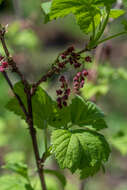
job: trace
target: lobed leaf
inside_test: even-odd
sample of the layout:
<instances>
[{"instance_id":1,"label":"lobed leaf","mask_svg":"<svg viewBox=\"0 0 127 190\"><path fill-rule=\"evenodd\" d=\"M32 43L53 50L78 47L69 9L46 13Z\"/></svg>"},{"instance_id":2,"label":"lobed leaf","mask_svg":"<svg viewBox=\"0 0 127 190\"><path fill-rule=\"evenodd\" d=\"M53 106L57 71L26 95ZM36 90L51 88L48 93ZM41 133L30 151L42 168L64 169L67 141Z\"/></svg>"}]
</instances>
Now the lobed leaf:
<instances>
[{"instance_id":1,"label":"lobed leaf","mask_svg":"<svg viewBox=\"0 0 127 190\"><path fill-rule=\"evenodd\" d=\"M121 9L111 9L110 14L110 18L116 19L117 18L123 15L124 13L125 15L125 11Z\"/></svg>"},{"instance_id":2,"label":"lobed leaf","mask_svg":"<svg viewBox=\"0 0 127 190\"><path fill-rule=\"evenodd\" d=\"M52 134L52 140L53 152L59 164L62 169L66 168L70 169L72 173L81 171L80 172L80 177L86 178L87 177L91 176L97 172L100 168L102 165L102 163L107 161L110 153L110 149L108 144L105 139L104 136L96 132L88 130L73 130L71 131L59 129L60 130L55 130Z\"/></svg>"},{"instance_id":3,"label":"lobed leaf","mask_svg":"<svg viewBox=\"0 0 127 190\"><path fill-rule=\"evenodd\" d=\"M39 128L44 128L45 126L45 122L48 122L52 114L52 107L54 103L52 100L44 90L40 87L39 87L35 94L32 98L33 114L34 125L35 125ZM6 106L7 109L13 112L18 115L23 119L26 120L25 116L16 98L15 97L11 99ZM15 92L20 96L27 110L27 102L26 95L25 95L23 86L21 82L18 82L14 87Z\"/></svg>"},{"instance_id":4,"label":"lobed leaf","mask_svg":"<svg viewBox=\"0 0 127 190\"><path fill-rule=\"evenodd\" d=\"M77 96L72 100L72 104L70 106L71 114L71 118L72 124L77 125L81 127L86 126L92 126L94 129L99 130L105 128L107 128L107 126L104 119L104 114L93 102L87 101L80 97L81 96Z\"/></svg>"},{"instance_id":5,"label":"lobed leaf","mask_svg":"<svg viewBox=\"0 0 127 190\"><path fill-rule=\"evenodd\" d=\"M50 20L51 20L66 16L70 14L74 14L75 17L78 25L79 25L82 31L87 34L88 33L92 30L92 24L94 19L95 25L95 27L97 27L100 21L100 19L95 19L98 18L101 16L101 11L105 6L106 10L111 8L112 4L117 0L90 0L92 1L84 0L53 0L51 5L50 14L49 12Z\"/></svg>"}]
</instances>

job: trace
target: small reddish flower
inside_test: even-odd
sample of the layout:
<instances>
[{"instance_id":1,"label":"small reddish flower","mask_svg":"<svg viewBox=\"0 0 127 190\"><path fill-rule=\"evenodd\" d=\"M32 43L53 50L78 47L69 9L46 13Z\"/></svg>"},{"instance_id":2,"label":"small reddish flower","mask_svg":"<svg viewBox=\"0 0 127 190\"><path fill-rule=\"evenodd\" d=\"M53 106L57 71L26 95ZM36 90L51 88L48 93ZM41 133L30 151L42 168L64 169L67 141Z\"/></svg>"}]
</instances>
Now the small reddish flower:
<instances>
[{"instance_id":1,"label":"small reddish flower","mask_svg":"<svg viewBox=\"0 0 127 190\"><path fill-rule=\"evenodd\" d=\"M59 80L61 82L65 82L65 77L63 76L61 76Z\"/></svg>"},{"instance_id":2,"label":"small reddish flower","mask_svg":"<svg viewBox=\"0 0 127 190\"><path fill-rule=\"evenodd\" d=\"M59 68L64 68L65 66L65 64L64 63L60 63L58 64Z\"/></svg>"},{"instance_id":3,"label":"small reddish flower","mask_svg":"<svg viewBox=\"0 0 127 190\"><path fill-rule=\"evenodd\" d=\"M63 105L66 107L67 106L67 102L65 101L63 101Z\"/></svg>"},{"instance_id":4,"label":"small reddish flower","mask_svg":"<svg viewBox=\"0 0 127 190\"><path fill-rule=\"evenodd\" d=\"M69 97L71 90L70 88L69 88L65 90L65 95L66 93Z\"/></svg>"},{"instance_id":5,"label":"small reddish flower","mask_svg":"<svg viewBox=\"0 0 127 190\"><path fill-rule=\"evenodd\" d=\"M56 90L57 96L62 94L63 92L63 91L59 89L60 90Z\"/></svg>"},{"instance_id":6,"label":"small reddish flower","mask_svg":"<svg viewBox=\"0 0 127 190\"><path fill-rule=\"evenodd\" d=\"M79 78L82 74L81 72L78 72L76 76Z\"/></svg>"},{"instance_id":7,"label":"small reddish flower","mask_svg":"<svg viewBox=\"0 0 127 190\"><path fill-rule=\"evenodd\" d=\"M84 69L82 72L83 77L84 76L87 76L88 75L88 71Z\"/></svg>"},{"instance_id":8,"label":"small reddish flower","mask_svg":"<svg viewBox=\"0 0 127 190\"><path fill-rule=\"evenodd\" d=\"M78 68L82 65L79 63L75 63L74 66L76 68Z\"/></svg>"},{"instance_id":9,"label":"small reddish flower","mask_svg":"<svg viewBox=\"0 0 127 190\"><path fill-rule=\"evenodd\" d=\"M0 72L3 72L5 69L3 66L0 66Z\"/></svg>"},{"instance_id":10,"label":"small reddish flower","mask_svg":"<svg viewBox=\"0 0 127 190\"><path fill-rule=\"evenodd\" d=\"M64 95L62 98L63 100L67 100L68 99L68 95Z\"/></svg>"},{"instance_id":11,"label":"small reddish flower","mask_svg":"<svg viewBox=\"0 0 127 190\"><path fill-rule=\"evenodd\" d=\"M85 57L85 61L88 62L92 62L92 58L90 56L86 56L88 57Z\"/></svg>"},{"instance_id":12,"label":"small reddish flower","mask_svg":"<svg viewBox=\"0 0 127 190\"><path fill-rule=\"evenodd\" d=\"M62 59L65 59L66 57L65 53L64 55L63 53L61 56Z\"/></svg>"},{"instance_id":13,"label":"small reddish flower","mask_svg":"<svg viewBox=\"0 0 127 190\"><path fill-rule=\"evenodd\" d=\"M76 75L73 79L74 82L78 81L78 77Z\"/></svg>"},{"instance_id":14,"label":"small reddish flower","mask_svg":"<svg viewBox=\"0 0 127 190\"><path fill-rule=\"evenodd\" d=\"M75 50L74 47L75 46L72 46L68 48L67 51L68 52L73 52Z\"/></svg>"},{"instance_id":15,"label":"small reddish flower","mask_svg":"<svg viewBox=\"0 0 127 190\"><path fill-rule=\"evenodd\" d=\"M83 79L80 84L80 88L83 88L85 81Z\"/></svg>"},{"instance_id":16,"label":"small reddish flower","mask_svg":"<svg viewBox=\"0 0 127 190\"><path fill-rule=\"evenodd\" d=\"M58 104L60 104L62 100L59 96L57 99Z\"/></svg>"}]
</instances>

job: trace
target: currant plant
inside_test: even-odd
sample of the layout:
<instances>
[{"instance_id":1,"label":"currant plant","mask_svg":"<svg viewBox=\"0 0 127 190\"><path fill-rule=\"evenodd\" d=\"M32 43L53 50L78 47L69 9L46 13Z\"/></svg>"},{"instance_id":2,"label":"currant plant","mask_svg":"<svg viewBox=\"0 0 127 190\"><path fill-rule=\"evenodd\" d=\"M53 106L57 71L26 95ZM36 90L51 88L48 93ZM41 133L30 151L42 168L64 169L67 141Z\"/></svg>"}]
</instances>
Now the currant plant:
<instances>
[{"instance_id":1,"label":"currant plant","mask_svg":"<svg viewBox=\"0 0 127 190\"><path fill-rule=\"evenodd\" d=\"M96 104L80 96L80 89L86 84L86 78L90 75L87 69L87 65L94 59L88 54L100 44L106 41L124 34L127 34L127 23L124 21L124 29L119 33L109 36L104 36L105 29L111 19L115 19L123 15L126 11L119 9L112 9L116 2L115 0L53 0L42 4L42 8L45 19L45 23L50 22L55 19L62 18L70 14L74 15L76 22L79 26L84 34L88 36L89 40L82 50L76 50L74 46L69 47L58 55L56 59L51 66L51 68L47 73L43 73L42 77L36 82L32 84L27 81L10 54L6 42L6 27L0 25L0 37L1 43L5 52L5 56L0 56L0 70L11 89L14 95L14 97L7 103L6 108L19 116L27 123L32 141L33 149L36 161L37 169L41 184L41 189L47 190L44 176L46 172L55 175L60 180L62 185L65 186L66 182L65 177L60 173L49 169L45 169L45 162L48 157L54 155L61 169L67 168L73 173L77 173L81 179L84 179L94 175L102 168L104 168L104 163L107 162L110 154L110 148L108 143L103 135L99 131L106 128L105 116L101 109L96 106ZM18 174L18 178L6 176L9 182L4 185L2 190L13 189L11 190L18 189L28 190L37 189L33 186L32 179L28 173L28 166L21 162L7 162L4 167ZM54 101L51 96L42 88L40 86L41 83L51 79L54 74L58 77L60 87L56 91L57 98ZM36 134L38 129L43 130L45 134L45 152L40 156ZM66 78L63 73L66 67L69 66L75 70L72 83ZM18 75L21 81L13 85L9 76L8 75L8 71ZM47 129L51 129L51 141L49 146L47 146ZM5 178L1 178L0 183L4 183ZM16 179L20 181L19 186L16 182ZM14 184L15 188L11 187L12 183Z\"/></svg>"}]
</instances>

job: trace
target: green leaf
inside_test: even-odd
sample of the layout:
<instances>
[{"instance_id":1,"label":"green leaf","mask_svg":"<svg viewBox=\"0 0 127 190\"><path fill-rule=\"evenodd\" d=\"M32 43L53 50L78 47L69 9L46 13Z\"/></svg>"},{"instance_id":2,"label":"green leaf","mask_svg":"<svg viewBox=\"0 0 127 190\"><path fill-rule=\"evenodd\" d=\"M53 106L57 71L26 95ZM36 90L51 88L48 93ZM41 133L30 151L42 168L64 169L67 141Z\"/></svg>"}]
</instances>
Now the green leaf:
<instances>
[{"instance_id":1,"label":"green leaf","mask_svg":"<svg viewBox=\"0 0 127 190\"><path fill-rule=\"evenodd\" d=\"M59 171L47 169L44 169L44 173L52 175L58 178L58 179L63 187L66 185L66 179L64 175Z\"/></svg>"},{"instance_id":2,"label":"green leaf","mask_svg":"<svg viewBox=\"0 0 127 190\"><path fill-rule=\"evenodd\" d=\"M51 3L52 2L45 2L41 4L41 6L45 14L49 14L50 13Z\"/></svg>"},{"instance_id":3,"label":"green leaf","mask_svg":"<svg viewBox=\"0 0 127 190\"><path fill-rule=\"evenodd\" d=\"M127 73L126 69L125 69L121 67L122 68L117 69L117 73L119 78L126 80L127 80Z\"/></svg>"},{"instance_id":4,"label":"green leaf","mask_svg":"<svg viewBox=\"0 0 127 190\"><path fill-rule=\"evenodd\" d=\"M19 176L9 175L5 175L1 177L0 178L0 189L2 190L33 190L31 186L31 189L30 188L30 184L27 183L25 179Z\"/></svg>"},{"instance_id":5,"label":"green leaf","mask_svg":"<svg viewBox=\"0 0 127 190\"><path fill-rule=\"evenodd\" d=\"M71 118L72 124L77 125L81 127L86 126L91 126L97 130L100 130L104 128L107 128L107 126L104 120L104 114L93 102L87 101L80 97L81 96L77 96L72 100L72 104L70 105L71 113Z\"/></svg>"},{"instance_id":6,"label":"green leaf","mask_svg":"<svg viewBox=\"0 0 127 190\"><path fill-rule=\"evenodd\" d=\"M49 124L54 127L58 128L67 126L67 125L71 120L70 113L70 109L69 105L68 107L65 107L61 109L58 108L57 103L54 103L51 117L50 116Z\"/></svg>"},{"instance_id":7,"label":"green leaf","mask_svg":"<svg viewBox=\"0 0 127 190\"><path fill-rule=\"evenodd\" d=\"M44 128L45 126L45 121L48 125L48 121L49 123L51 116L52 118L52 112L54 104L53 100L51 98L47 93L47 92L42 89L43 88L39 87L32 99L33 113L34 120L34 124L39 128Z\"/></svg>"},{"instance_id":8,"label":"green leaf","mask_svg":"<svg viewBox=\"0 0 127 190\"><path fill-rule=\"evenodd\" d=\"M66 128L69 123L72 123L73 125L77 125L81 127L86 126L92 126L94 129L99 130L107 127L104 120L104 115L100 110L94 103L87 101L82 98L78 96L77 96L72 100L72 104L71 105L60 110L57 105L57 103L53 101L49 95L40 87L39 87L36 92L36 93L32 98L33 113L33 117L34 125L41 129L45 128L45 123L48 125L58 128L62 127ZM7 109L13 112L18 115L23 119L25 120L25 116L16 98L12 98L8 103L6 106ZM21 97L24 104L27 105L26 95L25 95L22 83L18 82L14 87L15 92Z\"/></svg>"},{"instance_id":9,"label":"green leaf","mask_svg":"<svg viewBox=\"0 0 127 190\"><path fill-rule=\"evenodd\" d=\"M16 98L14 97L15 98L11 98L7 104L6 107L8 110L13 112L18 115L23 119L25 120L25 116L20 106L19 105L19 104ZM21 82L19 82L15 84L14 86L14 90L22 99L22 101L24 104L27 111L27 102L26 95L25 95L23 86Z\"/></svg>"},{"instance_id":10,"label":"green leaf","mask_svg":"<svg viewBox=\"0 0 127 190\"><path fill-rule=\"evenodd\" d=\"M95 18L100 15L101 15L101 11L102 7L108 9L110 9L111 5L116 1L114 0L107 0L109 1L103 0L90 0L92 1L84 0L53 0L52 2L50 14L50 20L57 19L57 18L64 17L70 14L74 14L76 19L77 23L80 27L83 32L86 33L90 32L90 28L92 29L91 25L92 25L93 20L95 21L95 25L96 27L99 23L97 18L97 21Z\"/></svg>"},{"instance_id":11,"label":"green leaf","mask_svg":"<svg viewBox=\"0 0 127 190\"><path fill-rule=\"evenodd\" d=\"M127 132L125 128L118 130L118 132L114 135L110 137L110 142L119 152L120 150L120 152L123 156L127 155Z\"/></svg>"},{"instance_id":12,"label":"green leaf","mask_svg":"<svg viewBox=\"0 0 127 190\"><path fill-rule=\"evenodd\" d=\"M24 154L21 152L11 152L13 153L9 153L5 156L4 161L5 159L5 165L2 167L9 170L15 173L20 175L26 179L27 181L28 179L28 168L26 164L24 164Z\"/></svg>"},{"instance_id":13,"label":"green leaf","mask_svg":"<svg viewBox=\"0 0 127 190\"><path fill-rule=\"evenodd\" d=\"M16 173L21 175L23 177L27 179L28 179L28 170L27 165L22 163L23 162L15 163L12 161L13 162L9 162L4 165L3 168L10 170Z\"/></svg>"},{"instance_id":14,"label":"green leaf","mask_svg":"<svg viewBox=\"0 0 127 190\"><path fill-rule=\"evenodd\" d=\"M125 7L126 9L127 7L127 1L125 0L123 0L123 4Z\"/></svg>"},{"instance_id":15,"label":"green leaf","mask_svg":"<svg viewBox=\"0 0 127 190\"><path fill-rule=\"evenodd\" d=\"M124 13L125 15L125 11L121 9L111 9L110 14L110 18L116 19L117 18L123 15Z\"/></svg>"},{"instance_id":16,"label":"green leaf","mask_svg":"<svg viewBox=\"0 0 127 190\"><path fill-rule=\"evenodd\" d=\"M16 162L24 162L25 160L25 156L23 152L19 151L13 151L15 152L10 152L5 155L4 159L5 163L12 162L13 160L14 164Z\"/></svg>"},{"instance_id":17,"label":"green leaf","mask_svg":"<svg viewBox=\"0 0 127 190\"><path fill-rule=\"evenodd\" d=\"M62 169L66 168L70 169L73 174L75 171L79 171L80 170L84 174L80 176L85 178L94 174L99 170L102 164L102 163L107 161L110 153L110 149L108 144L105 139L104 136L96 132L89 130L73 130L71 131L59 129L60 130L55 130L52 134L52 140L53 152L59 164ZM85 170L85 175L84 173Z\"/></svg>"},{"instance_id":18,"label":"green leaf","mask_svg":"<svg viewBox=\"0 0 127 190\"><path fill-rule=\"evenodd\" d=\"M45 17L45 22L46 24L49 20L50 21L49 15L51 6L51 2L45 2L41 4L42 9Z\"/></svg>"},{"instance_id":19,"label":"green leaf","mask_svg":"<svg viewBox=\"0 0 127 190\"><path fill-rule=\"evenodd\" d=\"M7 143L8 142L8 138L5 131L6 127L6 122L5 124L4 118L2 118L4 119L0 118L0 147L4 147Z\"/></svg>"},{"instance_id":20,"label":"green leaf","mask_svg":"<svg viewBox=\"0 0 127 190\"><path fill-rule=\"evenodd\" d=\"M35 125L39 128L44 128L45 126L45 122L50 120L50 118L52 115L52 107L54 103L52 100L44 90L40 87L39 87L36 92L36 94L32 97L33 115L34 125ZM11 99L6 106L7 109L13 112L18 115L23 119L25 120L26 119L24 114L16 98L15 97ZM20 96L27 110L27 102L26 95L25 95L23 86L21 82L19 82L15 84L14 89L16 93Z\"/></svg>"},{"instance_id":21,"label":"green leaf","mask_svg":"<svg viewBox=\"0 0 127 190\"><path fill-rule=\"evenodd\" d=\"M125 31L127 31L127 20L123 20L122 23L124 27Z\"/></svg>"},{"instance_id":22,"label":"green leaf","mask_svg":"<svg viewBox=\"0 0 127 190\"><path fill-rule=\"evenodd\" d=\"M103 95L107 94L108 90L109 92L109 88L108 84L100 84L96 85L92 83L88 82L90 83L87 83L85 84L83 89L81 90L83 97L90 99L91 98L96 95Z\"/></svg>"}]
</instances>

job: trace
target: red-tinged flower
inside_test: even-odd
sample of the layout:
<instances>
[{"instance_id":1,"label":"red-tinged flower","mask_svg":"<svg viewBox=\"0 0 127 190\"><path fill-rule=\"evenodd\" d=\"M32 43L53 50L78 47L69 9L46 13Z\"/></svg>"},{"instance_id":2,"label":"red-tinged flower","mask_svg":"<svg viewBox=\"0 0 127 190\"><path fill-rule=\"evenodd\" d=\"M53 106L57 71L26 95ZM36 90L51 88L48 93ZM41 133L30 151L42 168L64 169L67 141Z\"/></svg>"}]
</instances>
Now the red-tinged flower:
<instances>
[{"instance_id":1,"label":"red-tinged flower","mask_svg":"<svg viewBox=\"0 0 127 190\"><path fill-rule=\"evenodd\" d=\"M63 101L63 105L66 107L67 106L67 102L65 101Z\"/></svg>"},{"instance_id":2,"label":"red-tinged flower","mask_svg":"<svg viewBox=\"0 0 127 190\"><path fill-rule=\"evenodd\" d=\"M61 88L65 88L64 82L61 86Z\"/></svg>"},{"instance_id":3,"label":"red-tinged flower","mask_svg":"<svg viewBox=\"0 0 127 190\"><path fill-rule=\"evenodd\" d=\"M64 63L60 63L58 64L59 68L64 68L65 66L65 64Z\"/></svg>"},{"instance_id":4,"label":"red-tinged flower","mask_svg":"<svg viewBox=\"0 0 127 190\"><path fill-rule=\"evenodd\" d=\"M69 88L65 90L65 95L66 93L69 97L71 90L70 88Z\"/></svg>"},{"instance_id":5,"label":"red-tinged flower","mask_svg":"<svg viewBox=\"0 0 127 190\"><path fill-rule=\"evenodd\" d=\"M76 68L78 68L82 65L79 63L75 63L74 66Z\"/></svg>"},{"instance_id":6,"label":"red-tinged flower","mask_svg":"<svg viewBox=\"0 0 127 190\"><path fill-rule=\"evenodd\" d=\"M60 90L56 90L57 96L60 95L62 95L63 91L59 89Z\"/></svg>"},{"instance_id":7,"label":"red-tinged flower","mask_svg":"<svg viewBox=\"0 0 127 190\"><path fill-rule=\"evenodd\" d=\"M78 79L79 79L76 75L73 79L74 82L78 81Z\"/></svg>"},{"instance_id":8,"label":"red-tinged flower","mask_svg":"<svg viewBox=\"0 0 127 190\"><path fill-rule=\"evenodd\" d=\"M83 88L85 81L83 79L80 84L80 88Z\"/></svg>"},{"instance_id":9,"label":"red-tinged flower","mask_svg":"<svg viewBox=\"0 0 127 190\"><path fill-rule=\"evenodd\" d=\"M74 82L74 86L79 86L79 82Z\"/></svg>"},{"instance_id":10,"label":"red-tinged flower","mask_svg":"<svg viewBox=\"0 0 127 190\"><path fill-rule=\"evenodd\" d=\"M84 76L88 76L88 71L84 69L82 72L83 77Z\"/></svg>"},{"instance_id":11,"label":"red-tinged flower","mask_svg":"<svg viewBox=\"0 0 127 190\"><path fill-rule=\"evenodd\" d=\"M72 65L74 62L72 58L70 56L69 61L69 63Z\"/></svg>"},{"instance_id":12,"label":"red-tinged flower","mask_svg":"<svg viewBox=\"0 0 127 190\"><path fill-rule=\"evenodd\" d=\"M88 62L92 62L92 58L90 56L86 56L88 57L85 57L85 61Z\"/></svg>"},{"instance_id":13,"label":"red-tinged flower","mask_svg":"<svg viewBox=\"0 0 127 190\"><path fill-rule=\"evenodd\" d=\"M61 56L62 59L65 59L66 57L65 53L64 55L63 53Z\"/></svg>"},{"instance_id":14,"label":"red-tinged flower","mask_svg":"<svg viewBox=\"0 0 127 190\"><path fill-rule=\"evenodd\" d=\"M68 100L68 95L65 95L61 98L64 100Z\"/></svg>"},{"instance_id":15,"label":"red-tinged flower","mask_svg":"<svg viewBox=\"0 0 127 190\"><path fill-rule=\"evenodd\" d=\"M68 48L67 51L68 52L73 52L75 50L74 47L75 46L72 46Z\"/></svg>"},{"instance_id":16,"label":"red-tinged flower","mask_svg":"<svg viewBox=\"0 0 127 190\"><path fill-rule=\"evenodd\" d=\"M0 66L0 72L3 72L5 69L3 66Z\"/></svg>"},{"instance_id":17,"label":"red-tinged flower","mask_svg":"<svg viewBox=\"0 0 127 190\"><path fill-rule=\"evenodd\" d=\"M6 62L2 62L2 64L3 68L7 68L8 67L8 63Z\"/></svg>"},{"instance_id":18,"label":"red-tinged flower","mask_svg":"<svg viewBox=\"0 0 127 190\"><path fill-rule=\"evenodd\" d=\"M61 82L65 82L66 81L64 76L61 76L59 80Z\"/></svg>"},{"instance_id":19,"label":"red-tinged flower","mask_svg":"<svg viewBox=\"0 0 127 190\"><path fill-rule=\"evenodd\" d=\"M59 96L57 99L58 104L59 104L63 101L62 100Z\"/></svg>"},{"instance_id":20,"label":"red-tinged flower","mask_svg":"<svg viewBox=\"0 0 127 190\"><path fill-rule=\"evenodd\" d=\"M81 78L82 73L80 72L78 72L76 76L79 78L80 76Z\"/></svg>"}]
</instances>

